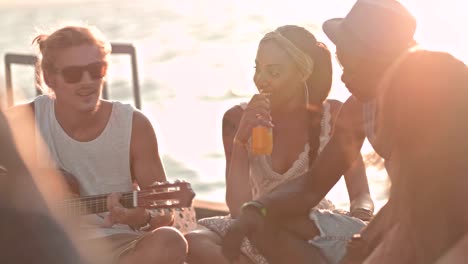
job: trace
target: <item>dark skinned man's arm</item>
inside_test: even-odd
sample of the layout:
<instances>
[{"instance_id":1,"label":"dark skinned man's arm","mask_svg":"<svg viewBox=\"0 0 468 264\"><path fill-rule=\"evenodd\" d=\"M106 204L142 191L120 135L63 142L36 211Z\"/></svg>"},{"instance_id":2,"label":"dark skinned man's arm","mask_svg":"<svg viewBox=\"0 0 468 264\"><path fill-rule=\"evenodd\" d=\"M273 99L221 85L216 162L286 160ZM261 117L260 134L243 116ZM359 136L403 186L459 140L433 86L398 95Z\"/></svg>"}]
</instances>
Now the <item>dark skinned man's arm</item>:
<instances>
[{"instance_id":1,"label":"dark skinned man's arm","mask_svg":"<svg viewBox=\"0 0 468 264\"><path fill-rule=\"evenodd\" d=\"M351 96L342 107L335 124L335 131L329 142L320 155L311 166L308 173L280 186L271 192L255 201L244 204L240 215L230 227L223 240L222 252L230 260L236 260L240 254L240 246L244 237L252 234L257 230L261 230L265 223L264 219L279 222L283 219L291 219L291 217L306 215L312 207L316 206L330 190L358 157L365 137L362 113L362 104Z\"/></svg>"}]
</instances>

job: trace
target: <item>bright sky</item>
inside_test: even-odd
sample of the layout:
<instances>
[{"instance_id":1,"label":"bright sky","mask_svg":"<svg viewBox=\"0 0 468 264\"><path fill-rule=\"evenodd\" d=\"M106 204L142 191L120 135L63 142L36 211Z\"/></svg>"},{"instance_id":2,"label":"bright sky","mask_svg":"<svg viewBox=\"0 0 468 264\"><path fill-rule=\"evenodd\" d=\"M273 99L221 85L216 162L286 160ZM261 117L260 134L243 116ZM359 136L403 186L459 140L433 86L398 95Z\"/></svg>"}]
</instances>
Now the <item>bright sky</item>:
<instances>
[{"instance_id":1,"label":"bright sky","mask_svg":"<svg viewBox=\"0 0 468 264\"><path fill-rule=\"evenodd\" d=\"M0 6L21 6L34 5L38 3L38 1L36 0L0 0ZM87 2L91 1L95 2L99 2L110 1L108 0L84 0L86 1L80 0L41 0L39 4L43 5L55 3L61 3L65 2L65 1L69 3L72 2Z\"/></svg>"},{"instance_id":2,"label":"bright sky","mask_svg":"<svg viewBox=\"0 0 468 264\"><path fill-rule=\"evenodd\" d=\"M468 6L468 1L458 0L405 0L401 2L406 5L415 16L418 22L418 28L416 36L417 40L425 46L431 49L435 49L448 51L468 63L468 36L466 27L468 24L468 16L465 14Z\"/></svg>"},{"instance_id":3,"label":"bright sky","mask_svg":"<svg viewBox=\"0 0 468 264\"><path fill-rule=\"evenodd\" d=\"M468 2L463 0L401 0L402 3L409 8L416 17L418 22L418 29L417 38L419 42L430 48L447 50L466 61L468 61L468 36L466 29L468 22L468 17L466 13ZM310 0L306 3L301 3L301 8L293 12L285 12L284 0L279 1L271 0L258 11L263 9L266 13L276 13L275 10L287 19L290 16L294 16L298 13L309 12L323 5L329 9L332 2L336 3L337 8L348 5L354 1L325 1ZM38 0L0 0L0 6L23 5L25 6L38 4ZM105 2L113 0L40 0L41 5L57 3L84 2ZM204 2L202 1L195 1L191 3L183 1L174 1L174 8L186 9L185 7L190 6L194 3ZM241 0L233 5L241 5L256 6L255 1L245 1ZM266 4L262 0L257 3ZM289 7L294 8L293 2ZM308 5L311 8L303 8ZM293 10L288 7L288 10ZM190 9L191 13L194 10Z\"/></svg>"}]
</instances>

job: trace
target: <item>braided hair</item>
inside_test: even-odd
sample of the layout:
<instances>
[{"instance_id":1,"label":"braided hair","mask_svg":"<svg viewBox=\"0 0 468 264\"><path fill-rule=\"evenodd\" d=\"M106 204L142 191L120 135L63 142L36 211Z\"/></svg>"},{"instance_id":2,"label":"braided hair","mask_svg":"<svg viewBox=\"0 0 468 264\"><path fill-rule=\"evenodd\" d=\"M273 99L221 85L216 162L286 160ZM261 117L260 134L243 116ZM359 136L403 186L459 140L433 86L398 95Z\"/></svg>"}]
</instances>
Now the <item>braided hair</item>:
<instances>
[{"instance_id":1,"label":"braided hair","mask_svg":"<svg viewBox=\"0 0 468 264\"><path fill-rule=\"evenodd\" d=\"M320 146L321 122L323 114L323 109L322 105L331 90L332 78L332 68L331 55L326 45L316 40L315 36L309 31L302 27L294 25L287 25L277 28L276 30L295 45L299 49L310 57L314 62L313 70L306 82L308 90L309 101L308 112L308 136L310 148L309 155L309 161L311 165L314 162L318 154L318 150Z\"/></svg>"}]
</instances>

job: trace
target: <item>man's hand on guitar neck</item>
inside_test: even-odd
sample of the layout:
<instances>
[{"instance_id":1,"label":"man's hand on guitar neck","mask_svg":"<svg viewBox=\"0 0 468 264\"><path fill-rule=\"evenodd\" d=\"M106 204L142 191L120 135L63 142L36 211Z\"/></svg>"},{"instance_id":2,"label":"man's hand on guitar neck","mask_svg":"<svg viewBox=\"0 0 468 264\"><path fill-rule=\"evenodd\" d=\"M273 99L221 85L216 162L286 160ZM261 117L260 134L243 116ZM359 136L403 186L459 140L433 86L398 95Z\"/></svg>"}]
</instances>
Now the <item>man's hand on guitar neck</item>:
<instances>
[{"instance_id":1,"label":"man's hand on guitar neck","mask_svg":"<svg viewBox=\"0 0 468 264\"><path fill-rule=\"evenodd\" d=\"M151 211L144 208L139 207L130 209L126 208L119 202L122 197L120 193L111 193L107 198L107 208L109 212L105 218L105 227L110 227L116 224L124 224L128 225L133 228L138 229L147 225L149 225L149 230L152 230L162 226L170 225L173 220L173 215L169 213L153 215Z\"/></svg>"}]
</instances>

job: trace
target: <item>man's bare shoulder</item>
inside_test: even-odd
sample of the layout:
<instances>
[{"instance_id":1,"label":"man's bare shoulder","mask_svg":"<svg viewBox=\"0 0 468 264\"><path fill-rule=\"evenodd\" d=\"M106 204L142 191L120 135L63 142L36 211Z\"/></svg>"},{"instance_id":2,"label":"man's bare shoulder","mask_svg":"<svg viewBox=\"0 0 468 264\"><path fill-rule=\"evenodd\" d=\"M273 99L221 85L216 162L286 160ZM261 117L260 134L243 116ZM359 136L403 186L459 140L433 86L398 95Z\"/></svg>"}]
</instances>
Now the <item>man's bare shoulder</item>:
<instances>
[{"instance_id":1,"label":"man's bare shoulder","mask_svg":"<svg viewBox=\"0 0 468 264\"><path fill-rule=\"evenodd\" d=\"M132 134L135 134L135 132L140 135L149 133L154 134L154 129L151 122L147 116L139 110L135 110L133 113L132 130Z\"/></svg>"},{"instance_id":2,"label":"man's bare shoulder","mask_svg":"<svg viewBox=\"0 0 468 264\"><path fill-rule=\"evenodd\" d=\"M137 157L142 158L148 155L153 156L148 154L149 153L157 153L157 140L155 131L148 117L139 110L135 110L133 113L132 129L131 136L131 147L132 159ZM149 150L146 154L145 150Z\"/></svg>"}]
</instances>

